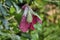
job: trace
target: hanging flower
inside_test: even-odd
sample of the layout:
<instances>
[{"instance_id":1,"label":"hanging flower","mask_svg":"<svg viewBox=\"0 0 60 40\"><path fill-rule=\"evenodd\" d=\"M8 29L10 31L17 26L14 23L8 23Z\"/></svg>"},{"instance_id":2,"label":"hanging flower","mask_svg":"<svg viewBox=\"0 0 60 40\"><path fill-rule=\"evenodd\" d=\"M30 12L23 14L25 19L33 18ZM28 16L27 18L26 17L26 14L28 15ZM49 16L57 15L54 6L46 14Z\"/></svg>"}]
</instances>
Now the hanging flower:
<instances>
[{"instance_id":1,"label":"hanging flower","mask_svg":"<svg viewBox=\"0 0 60 40\"><path fill-rule=\"evenodd\" d=\"M30 6L25 5L22 7L24 10L24 12L20 23L19 27L22 32L25 32L29 30L34 30L35 28L34 29L34 24L36 24L38 22L42 24L42 22L40 18L32 12L32 10L28 7Z\"/></svg>"}]
</instances>

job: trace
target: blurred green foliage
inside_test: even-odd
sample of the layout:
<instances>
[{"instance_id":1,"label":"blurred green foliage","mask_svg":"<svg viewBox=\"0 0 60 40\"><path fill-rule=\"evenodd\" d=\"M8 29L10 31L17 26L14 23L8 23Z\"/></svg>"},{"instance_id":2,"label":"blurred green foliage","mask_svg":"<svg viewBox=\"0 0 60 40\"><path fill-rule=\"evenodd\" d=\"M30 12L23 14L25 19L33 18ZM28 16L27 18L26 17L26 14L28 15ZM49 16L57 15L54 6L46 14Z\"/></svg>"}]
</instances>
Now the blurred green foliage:
<instances>
[{"instance_id":1,"label":"blurred green foliage","mask_svg":"<svg viewBox=\"0 0 60 40\"><path fill-rule=\"evenodd\" d=\"M0 0L0 40L27 40L31 39L32 40L60 40L60 0ZM19 29L18 27L21 19L21 17L23 13L23 11L21 7L25 4L28 4L33 10L35 12L40 16L43 22L43 24L41 25L38 23L33 26L37 29L33 31L32 31L29 33L22 33Z\"/></svg>"}]
</instances>

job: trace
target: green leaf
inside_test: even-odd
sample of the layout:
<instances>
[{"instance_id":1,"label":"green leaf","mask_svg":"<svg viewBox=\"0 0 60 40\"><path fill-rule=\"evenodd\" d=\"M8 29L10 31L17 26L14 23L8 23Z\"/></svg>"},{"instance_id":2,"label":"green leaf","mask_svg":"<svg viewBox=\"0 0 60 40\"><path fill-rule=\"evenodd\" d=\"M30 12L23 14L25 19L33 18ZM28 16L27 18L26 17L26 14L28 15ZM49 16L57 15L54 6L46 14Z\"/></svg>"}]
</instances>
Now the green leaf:
<instances>
[{"instance_id":1,"label":"green leaf","mask_svg":"<svg viewBox=\"0 0 60 40\"><path fill-rule=\"evenodd\" d=\"M25 38L31 38L30 34L24 33L26 34L22 33L22 36Z\"/></svg>"},{"instance_id":2,"label":"green leaf","mask_svg":"<svg viewBox=\"0 0 60 40\"><path fill-rule=\"evenodd\" d=\"M38 34L38 32L36 30L32 32L31 37L32 35L32 40L38 40L39 39Z\"/></svg>"},{"instance_id":3,"label":"green leaf","mask_svg":"<svg viewBox=\"0 0 60 40\"><path fill-rule=\"evenodd\" d=\"M20 3L23 3L23 0L19 0Z\"/></svg>"},{"instance_id":4,"label":"green leaf","mask_svg":"<svg viewBox=\"0 0 60 40\"><path fill-rule=\"evenodd\" d=\"M12 33L11 38L13 40L21 40L20 37L20 36L13 34Z\"/></svg>"},{"instance_id":5,"label":"green leaf","mask_svg":"<svg viewBox=\"0 0 60 40\"><path fill-rule=\"evenodd\" d=\"M16 9L16 13L20 13L21 11L21 10L18 6L18 4L17 6L15 2L13 2L13 4Z\"/></svg>"},{"instance_id":6,"label":"green leaf","mask_svg":"<svg viewBox=\"0 0 60 40\"><path fill-rule=\"evenodd\" d=\"M15 12L15 8L12 6L11 5L10 12L10 13L14 13Z\"/></svg>"},{"instance_id":7,"label":"green leaf","mask_svg":"<svg viewBox=\"0 0 60 40\"><path fill-rule=\"evenodd\" d=\"M34 26L36 30L41 32L42 30L42 25L39 23L35 24Z\"/></svg>"},{"instance_id":8,"label":"green leaf","mask_svg":"<svg viewBox=\"0 0 60 40\"><path fill-rule=\"evenodd\" d=\"M2 20L3 22L3 26L4 24L5 29L9 29L9 24L8 20L4 19Z\"/></svg>"},{"instance_id":9,"label":"green leaf","mask_svg":"<svg viewBox=\"0 0 60 40\"><path fill-rule=\"evenodd\" d=\"M19 25L22 17L22 12L21 14L17 14L16 13L15 18Z\"/></svg>"},{"instance_id":10,"label":"green leaf","mask_svg":"<svg viewBox=\"0 0 60 40\"><path fill-rule=\"evenodd\" d=\"M0 13L1 11L2 15L7 16L8 14L6 10L2 5L1 3L0 6Z\"/></svg>"},{"instance_id":11,"label":"green leaf","mask_svg":"<svg viewBox=\"0 0 60 40\"><path fill-rule=\"evenodd\" d=\"M4 26L0 25L0 30L4 28L2 27Z\"/></svg>"},{"instance_id":12,"label":"green leaf","mask_svg":"<svg viewBox=\"0 0 60 40\"><path fill-rule=\"evenodd\" d=\"M11 7L12 3L11 0L6 0L5 3L7 6Z\"/></svg>"}]
</instances>

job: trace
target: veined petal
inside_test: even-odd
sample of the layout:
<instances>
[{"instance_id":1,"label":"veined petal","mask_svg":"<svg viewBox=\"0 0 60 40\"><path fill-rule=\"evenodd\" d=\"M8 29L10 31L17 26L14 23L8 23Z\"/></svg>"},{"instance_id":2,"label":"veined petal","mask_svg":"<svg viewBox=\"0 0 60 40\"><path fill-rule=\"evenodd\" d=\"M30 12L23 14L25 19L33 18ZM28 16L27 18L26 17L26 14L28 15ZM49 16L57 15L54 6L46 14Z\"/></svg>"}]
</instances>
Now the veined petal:
<instances>
[{"instance_id":1,"label":"veined petal","mask_svg":"<svg viewBox=\"0 0 60 40\"><path fill-rule=\"evenodd\" d=\"M20 26L19 27L22 32L26 32L29 28L29 24L26 20L26 18L27 17L23 16L21 22L20 21Z\"/></svg>"}]
</instances>

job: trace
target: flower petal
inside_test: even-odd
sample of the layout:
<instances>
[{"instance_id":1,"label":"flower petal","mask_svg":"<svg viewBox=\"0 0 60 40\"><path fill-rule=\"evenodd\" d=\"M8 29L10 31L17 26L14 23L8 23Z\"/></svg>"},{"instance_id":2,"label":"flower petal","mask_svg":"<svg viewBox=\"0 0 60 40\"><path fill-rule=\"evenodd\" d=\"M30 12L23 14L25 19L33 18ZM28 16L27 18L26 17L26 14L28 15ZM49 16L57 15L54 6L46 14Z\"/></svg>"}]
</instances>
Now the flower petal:
<instances>
[{"instance_id":1,"label":"flower petal","mask_svg":"<svg viewBox=\"0 0 60 40\"><path fill-rule=\"evenodd\" d=\"M38 17L38 16L32 14L33 18L33 22L32 20L33 24L36 24L38 21L41 25L42 24L42 20L39 18Z\"/></svg>"},{"instance_id":2,"label":"flower petal","mask_svg":"<svg viewBox=\"0 0 60 40\"><path fill-rule=\"evenodd\" d=\"M23 15L21 22L20 21L20 26L19 27L22 32L26 32L27 31L29 27L29 23L26 21L26 17L24 16Z\"/></svg>"},{"instance_id":3,"label":"flower petal","mask_svg":"<svg viewBox=\"0 0 60 40\"><path fill-rule=\"evenodd\" d=\"M30 23L30 27L29 28L30 30L34 30L35 29L32 23Z\"/></svg>"},{"instance_id":4,"label":"flower petal","mask_svg":"<svg viewBox=\"0 0 60 40\"><path fill-rule=\"evenodd\" d=\"M37 17L37 21L41 24L42 24L42 20Z\"/></svg>"},{"instance_id":5,"label":"flower petal","mask_svg":"<svg viewBox=\"0 0 60 40\"><path fill-rule=\"evenodd\" d=\"M35 24L37 23L37 16L33 15L32 14L33 19L32 21L34 25Z\"/></svg>"}]
</instances>

